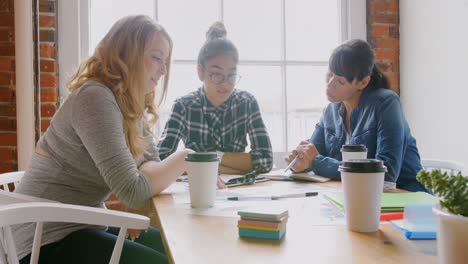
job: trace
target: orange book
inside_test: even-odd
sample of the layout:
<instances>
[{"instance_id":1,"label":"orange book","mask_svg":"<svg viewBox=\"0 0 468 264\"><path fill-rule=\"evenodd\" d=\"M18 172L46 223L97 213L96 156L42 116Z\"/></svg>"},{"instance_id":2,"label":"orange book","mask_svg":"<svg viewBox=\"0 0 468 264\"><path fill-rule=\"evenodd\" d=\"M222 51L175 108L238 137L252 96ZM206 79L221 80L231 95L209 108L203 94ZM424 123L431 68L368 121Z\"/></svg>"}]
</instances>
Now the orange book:
<instances>
[{"instance_id":1,"label":"orange book","mask_svg":"<svg viewBox=\"0 0 468 264\"><path fill-rule=\"evenodd\" d=\"M239 220L238 222L238 226L244 228L260 228L279 229L283 227L286 224L287 220L286 218L283 222L277 222L279 223L271 222L256 221L246 220Z\"/></svg>"}]
</instances>

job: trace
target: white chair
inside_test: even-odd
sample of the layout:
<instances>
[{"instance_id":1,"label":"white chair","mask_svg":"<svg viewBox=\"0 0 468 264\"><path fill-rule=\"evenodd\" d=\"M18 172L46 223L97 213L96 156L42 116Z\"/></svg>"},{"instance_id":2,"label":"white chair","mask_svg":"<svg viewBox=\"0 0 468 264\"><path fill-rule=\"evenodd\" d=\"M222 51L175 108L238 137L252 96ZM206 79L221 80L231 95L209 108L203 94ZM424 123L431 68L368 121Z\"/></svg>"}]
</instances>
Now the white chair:
<instances>
[{"instance_id":1,"label":"white chair","mask_svg":"<svg viewBox=\"0 0 468 264\"><path fill-rule=\"evenodd\" d=\"M12 172L0 174L0 187L3 187L4 190L11 191L10 185L13 185L15 189L17 185L21 180L24 174L24 171L20 171L16 172Z\"/></svg>"},{"instance_id":2,"label":"white chair","mask_svg":"<svg viewBox=\"0 0 468 264\"><path fill-rule=\"evenodd\" d=\"M119 263L119 261L127 229L147 229L151 220L145 216L123 212L98 208L59 203L57 202L11 192L4 190L0 190L0 239L2 243L0 245L0 263L18 263L17 251L15 245L10 226L16 224L36 222L36 227L31 256L31 263L38 263L43 227L43 222L62 222L106 226L120 227L120 231L109 263ZM6 173L8 174L0 174L0 185L9 184L3 176L6 175L15 181L21 180L22 174Z\"/></svg>"},{"instance_id":3,"label":"white chair","mask_svg":"<svg viewBox=\"0 0 468 264\"><path fill-rule=\"evenodd\" d=\"M421 159L421 164L423 168L427 170L438 169L444 172L446 171L450 174L455 175L460 172L464 171L464 164L454 161L446 160L426 159Z\"/></svg>"}]
</instances>

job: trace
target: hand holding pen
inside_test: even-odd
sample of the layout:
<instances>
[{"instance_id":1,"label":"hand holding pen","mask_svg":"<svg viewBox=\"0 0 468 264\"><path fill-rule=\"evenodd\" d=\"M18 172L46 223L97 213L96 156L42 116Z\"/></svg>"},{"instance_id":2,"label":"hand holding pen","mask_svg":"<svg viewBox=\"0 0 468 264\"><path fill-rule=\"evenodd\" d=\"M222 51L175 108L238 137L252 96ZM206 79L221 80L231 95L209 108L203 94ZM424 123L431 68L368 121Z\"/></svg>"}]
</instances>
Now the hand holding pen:
<instances>
[{"instance_id":1,"label":"hand holding pen","mask_svg":"<svg viewBox=\"0 0 468 264\"><path fill-rule=\"evenodd\" d=\"M301 141L298 147L294 150L292 152L289 156L288 161L290 162L288 166L285 170L286 171L291 169L294 172L301 172L311 167L314 159L319 154L317 149L314 145L307 141Z\"/></svg>"}]
</instances>

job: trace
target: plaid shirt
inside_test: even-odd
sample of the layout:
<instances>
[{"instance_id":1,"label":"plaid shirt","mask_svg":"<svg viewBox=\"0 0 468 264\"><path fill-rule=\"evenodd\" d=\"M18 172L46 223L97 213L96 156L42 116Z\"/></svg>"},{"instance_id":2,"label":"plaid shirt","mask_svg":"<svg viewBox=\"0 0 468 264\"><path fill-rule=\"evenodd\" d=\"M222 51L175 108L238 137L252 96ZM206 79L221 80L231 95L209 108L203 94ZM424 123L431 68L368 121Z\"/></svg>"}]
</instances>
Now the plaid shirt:
<instances>
[{"instance_id":1,"label":"plaid shirt","mask_svg":"<svg viewBox=\"0 0 468 264\"><path fill-rule=\"evenodd\" d=\"M166 124L165 128L158 146L160 158L164 159L174 152L177 148L180 139L182 139L186 147L198 152L216 151L229 152L244 152L247 145L247 140L246 136L248 133L251 145L251 149L250 153L252 158L253 168L259 173L271 171L273 158L272 153L272 148L268 134L262 119L258 104L254 96L247 92L236 89L226 102L216 108L209 102L202 87L195 92L193 92L176 100L170 117Z\"/></svg>"}]
</instances>

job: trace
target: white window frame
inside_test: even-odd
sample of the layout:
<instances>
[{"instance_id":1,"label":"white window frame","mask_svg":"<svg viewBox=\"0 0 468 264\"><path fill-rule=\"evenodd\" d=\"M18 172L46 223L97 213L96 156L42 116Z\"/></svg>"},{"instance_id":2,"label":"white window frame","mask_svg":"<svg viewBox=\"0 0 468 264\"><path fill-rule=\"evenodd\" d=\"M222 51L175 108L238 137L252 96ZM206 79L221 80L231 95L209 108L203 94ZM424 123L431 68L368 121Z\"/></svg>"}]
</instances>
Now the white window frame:
<instances>
[{"instance_id":1,"label":"white window frame","mask_svg":"<svg viewBox=\"0 0 468 264\"><path fill-rule=\"evenodd\" d=\"M63 101L68 94L68 90L66 87L66 82L69 77L88 53L89 47L89 0L73 1L65 1L63 0L58 2L58 21L59 73L60 101ZM367 40L366 7L366 0L340 0L338 7L341 14L341 21L339 22L341 27L339 40L343 41L356 38ZM291 65L299 65L322 66L326 65L326 62L320 61L300 61L286 60L285 29L285 0L281 0L282 9L281 26L282 52L280 60L276 61L252 60L244 60L239 62L240 65L275 66L281 66L281 71L283 100L282 105L284 136L285 138L284 143L285 149L288 149L287 113L286 70L286 66ZM223 12L224 0L218 0L220 13L218 15L218 20L223 21L224 16ZM181 65L186 64L196 64L196 60L174 60L173 63ZM158 19L158 0L154 0L156 3L155 18Z\"/></svg>"}]
</instances>

